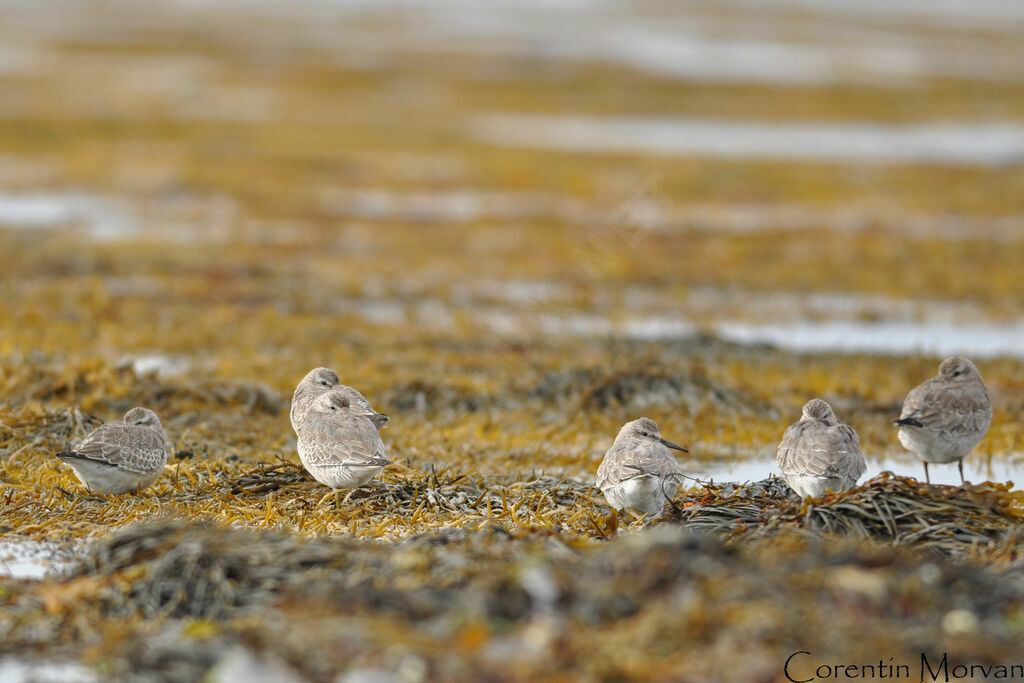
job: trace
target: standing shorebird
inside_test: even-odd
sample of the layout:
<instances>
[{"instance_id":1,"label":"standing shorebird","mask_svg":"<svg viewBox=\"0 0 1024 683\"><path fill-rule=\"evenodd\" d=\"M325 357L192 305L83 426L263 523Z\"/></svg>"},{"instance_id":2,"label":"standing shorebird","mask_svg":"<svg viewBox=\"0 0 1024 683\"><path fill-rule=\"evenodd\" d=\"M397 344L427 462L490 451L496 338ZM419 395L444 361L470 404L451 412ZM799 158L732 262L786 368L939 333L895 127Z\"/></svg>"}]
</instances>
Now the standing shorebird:
<instances>
[{"instance_id":1,"label":"standing shorebird","mask_svg":"<svg viewBox=\"0 0 1024 683\"><path fill-rule=\"evenodd\" d=\"M337 387L349 390L349 396L362 407L374 412L368 400L359 391L340 383L340 379L336 372L329 368L319 367L308 372L296 387L291 402L290 419L293 430L298 434L302 423L314 402L322 395Z\"/></svg>"},{"instance_id":2,"label":"standing shorebird","mask_svg":"<svg viewBox=\"0 0 1024 683\"><path fill-rule=\"evenodd\" d=\"M973 362L962 356L951 356L939 365L939 374L911 390L905 399L900 417L894 423L899 426L898 437L903 446L923 460L927 483L931 483L927 464L957 462L963 485L963 460L981 440L989 427L993 414L991 404L982 377Z\"/></svg>"},{"instance_id":3,"label":"standing shorebird","mask_svg":"<svg viewBox=\"0 0 1024 683\"><path fill-rule=\"evenodd\" d=\"M56 453L57 457L70 465L81 482L92 492L104 494L116 494L141 491L154 483L163 471L167 458L165 434L156 412L145 408L137 407L128 411L122 421L112 422L101 425L72 450Z\"/></svg>"},{"instance_id":4,"label":"standing shorebird","mask_svg":"<svg viewBox=\"0 0 1024 683\"><path fill-rule=\"evenodd\" d=\"M380 436L378 424L381 418L386 422L387 416L365 408L350 399L352 388L334 388L317 398L311 405L299 429L297 449L303 465L317 481L333 489L359 487L377 475L388 462L385 446Z\"/></svg>"},{"instance_id":5,"label":"standing shorebird","mask_svg":"<svg viewBox=\"0 0 1024 683\"><path fill-rule=\"evenodd\" d=\"M662 438L656 423L651 418L643 417L627 423L621 428L611 448L606 452L597 472L596 486L600 489L609 503L616 509L631 507L648 514L660 511L684 476L678 464L669 449L688 452L685 448Z\"/></svg>"},{"instance_id":6,"label":"standing shorebird","mask_svg":"<svg viewBox=\"0 0 1024 683\"><path fill-rule=\"evenodd\" d=\"M805 498L818 498L828 490L839 492L853 488L866 469L866 460L860 448L859 437L853 429L837 419L830 405L821 399L812 399L804 405L801 419L788 427L778 447L776 460L784 479L797 494Z\"/></svg>"}]
</instances>

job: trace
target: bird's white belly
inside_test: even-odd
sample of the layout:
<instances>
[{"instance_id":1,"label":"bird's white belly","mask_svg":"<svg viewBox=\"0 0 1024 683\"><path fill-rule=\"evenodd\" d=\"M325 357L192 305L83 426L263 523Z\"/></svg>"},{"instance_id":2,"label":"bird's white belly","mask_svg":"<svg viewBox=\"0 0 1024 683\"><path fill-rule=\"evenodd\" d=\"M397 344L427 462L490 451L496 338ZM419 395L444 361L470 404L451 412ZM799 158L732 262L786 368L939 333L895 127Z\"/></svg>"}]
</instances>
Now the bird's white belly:
<instances>
[{"instance_id":1,"label":"bird's white belly","mask_svg":"<svg viewBox=\"0 0 1024 683\"><path fill-rule=\"evenodd\" d=\"M819 498L828 490L841 492L851 488L855 482L850 482L842 478L795 474L784 475L785 480L794 491L802 497Z\"/></svg>"},{"instance_id":2,"label":"bird's white belly","mask_svg":"<svg viewBox=\"0 0 1024 683\"><path fill-rule=\"evenodd\" d=\"M902 445L926 462L943 464L955 462L963 459L980 442L984 432L959 436L945 435L938 431L909 426L901 426L898 432L898 438Z\"/></svg>"},{"instance_id":3,"label":"bird's white belly","mask_svg":"<svg viewBox=\"0 0 1024 683\"><path fill-rule=\"evenodd\" d=\"M92 462L82 459L78 459L69 462L79 480L92 492L103 494L118 494L142 490L153 484L162 472L162 468L149 473L142 474L111 466Z\"/></svg>"},{"instance_id":4,"label":"bird's white belly","mask_svg":"<svg viewBox=\"0 0 1024 683\"><path fill-rule=\"evenodd\" d=\"M638 476L611 485L601 490L613 508L620 509L628 507L636 509L648 514L659 512L675 492L678 485L678 480L674 479L665 480L660 477L652 476Z\"/></svg>"},{"instance_id":5,"label":"bird's white belly","mask_svg":"<svg viewBox=\"0 0 1024 683\"><path fill-rule=\"evenodd\" d=\"M318 464L314 465L306 465L306 468L317 481L333 489L346 488L355 488L364 484L381 472L383 466L363 466L344 464Z\"/></svg>"}]
</instances>

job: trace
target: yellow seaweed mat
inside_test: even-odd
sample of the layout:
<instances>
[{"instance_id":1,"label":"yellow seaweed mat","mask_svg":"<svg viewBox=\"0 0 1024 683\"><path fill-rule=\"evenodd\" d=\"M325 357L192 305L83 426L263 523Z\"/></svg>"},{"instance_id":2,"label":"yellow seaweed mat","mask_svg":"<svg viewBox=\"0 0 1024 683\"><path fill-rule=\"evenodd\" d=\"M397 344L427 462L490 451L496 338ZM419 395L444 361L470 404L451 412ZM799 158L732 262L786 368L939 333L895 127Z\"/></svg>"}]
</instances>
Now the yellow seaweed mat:
<instances>
[{"instance_id":1,"label":"yellow seaweed mat","mask_svg":"<svg viewBox=\"0 0 1024 683\"><path fill-rule=\"evenodd\" d=\"M687 469L715 444L747 448L748 457L771 459L773 443L808 393L827 393L834 377L852 377L837 401L870 452L892 441L891 414L911 381L933 370L933 361L790 355L701 340L689 345L590 347L578 365L558 366L565 349L540 347L512 373L490 376L485 362L441 386L429 385L416 357L395 352L389 374L359 377L396 421L385 435L396 461L372 486L332 495L297 466L287 420L287 377L266 385L193 372L168 380L89 359L1 365L9 403L0 407L0 526L6 540L84 541L74 575L37 581L0 579L0 656L81 659L109 679L136 674L195 681L237 648L315 681L332 680L339 672L386 670L413 680L641 679L772 680L792 652L808 651L831 662L914 661L922 652L1001 663L1014 656L1024 624L1018 525L1024 501L1009 485L931 487L894 476L877 477L851 493L800 502L777 480L701 487L681 493L656 520L613 514L589 483L600 456L623 421L643 410L694 452ZM93 496L51 454L138 403L157 407L175 447L163 478L139 496ZM1014 361L996 361L985 367L996 407L996 423L974 457L1011 455L1020 444ZM470 384L469 372L485 373L486 384ZM743 377L768 378L769 392Z\"/></svg>"},{"instance_id":2,"label":"yellow seaweed mat","mask_svg":"<svg viewBox=\"0 0 1024 683\"><path fill-rule=\"evenodd\" d=\"M671 519L692 530L723 532L732 541L796 529L806 532L828 533L880 540L922 548L944 555L973 555L1015 561L1020 554L1018 529L1024 509L1024 492L1013 490L1011 483L956 486L934 486L884 472L853 490L838 494L830 492L818 500L798 500L777 478L745 485L723 484L706 486L703 491L688 494L673 502L669 511L660 521Z\"/></svg>"},{"instance_id":3,"label":"yellow seaweed mat","mask_svg":"<svg viewBox=\"0 0 1024 683\"><path fill-rule=\"evenodd\" d=\"M553 530L491 524L480 530L456 529L414 536L398 543L376 543L347 538L306 539L295 535L164 520L129 528L91 546L71 577L37 582L0 581L4 615L0 653L81 658L108 676L162 673L178 680L198 679L237 645L258 661L285 667L312 680L331 680L338 672L404 671L411 680L527 680L540 676L564 679L780 680L786 658L799 650L830 664L884 661L917 665L923 649L933 661L983 656L988 664L1014 661L1024 620L1024 586L1014 560L997 568L971 561L937 562L935 555L888 544L829 535L811 537L790 531L728 544L717 534L695 534L668 522L598 544ZM907 495L948 512L988 509L997 516L999 489L950 496L925 489L914 493L884 480L876 499ZM845 506L857 506L867 490L845 497ZM839 498L807 509L835 511Z\"/></svg>"}]
</instances>

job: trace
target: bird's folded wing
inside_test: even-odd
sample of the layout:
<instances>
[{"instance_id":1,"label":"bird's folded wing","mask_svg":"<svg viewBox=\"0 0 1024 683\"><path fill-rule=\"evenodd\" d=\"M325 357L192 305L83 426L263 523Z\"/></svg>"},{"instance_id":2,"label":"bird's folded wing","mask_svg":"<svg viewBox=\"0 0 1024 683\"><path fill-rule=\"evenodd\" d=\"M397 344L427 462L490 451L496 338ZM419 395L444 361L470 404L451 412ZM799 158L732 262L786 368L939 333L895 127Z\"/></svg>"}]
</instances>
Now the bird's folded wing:
<instances>
[{"instance_id":1,"label":"bird's folded wing","mask_svg":"<svg viewBox=\"0 0 1024 683\"><path fill-rule=\"evenodd\" d=\"M801 453L800 447L804 432L808 426L802 421L790 425L786 430L777 450L776 462L783 474L801 473L805 458Z\"/></svg>"},{"instance_id":2,"label":"bird's folded wing","mask_svg":"<svg viewBox=\"0 0 1024 683\"><path fill-rule=\"evenodd\" d=\"M334 423L319 422L306 427L299 436L304 442L305 457L310 463L320 465L381 466L388 464L385 446L371 421L363 416Z\"/></svg>"},{"instance_id":3,"label":"bird's folded wing","mask_svg":"<svg viewBox=\"0 0 1024 683\"><path fill-rule=\"evenodd\" d=\"M831 427L826 427L816 424L797 423L788 428L778 449L777 462L783 474L797 474L809 476L832 477L851 477L857 480L863 473L865 468L859 445L859 439L853 429L844 424Z\"/></svg>"},{"instance_id":4,"label":"bird's folded wing","mask_svg":"<svg viewBox=\"0 0 1024 683\"><path fill-rule=\"evenodd\" d=\"M142 473L152 470L165 456L163 439L154 430L120 423L109 423L100 426L72 451L76 456L98 462L116 466L129 471Z\"/></svg>"},{"instance_id":5,"label":"bird's folded wing","mask_svg":"<svg viewBox=\"0 0 1024 683\"><path fill-rule=\"evenodd\" d=\"M613 447L606 455L598 469L597 488L603 488L638 476L680 477L684 474L669 449L658 444L652 444L620 450Z\"/></svg>"},{"instance_id":6,"label":"bird's folded wing","mask_svg":"<svg viewBox=\"0 0 1024 683\"><path fill-rule=\"evenodd\" d=\"M828 476L833 477L848 478L855 481L861 477L866 470L866 461L861 450L859 438L855 431L846 424L841 423L829 429L830 435L833 445L834 458Z\"/></svg>"},{"instance_id":7,"label":"bird's folded wing","mask_svg":"<svg viewBox=\"0 0 1024 683\"><path fill-rule=\"evenodd\" d=\"M940 430L947 433L972 433L987 428L992 416L991 405L982 385L972 384L953 384L935 380L929 380L911 391L905 400L900 417L901 420L912 420L925 429Z\"/></svg>"}]
</instances>

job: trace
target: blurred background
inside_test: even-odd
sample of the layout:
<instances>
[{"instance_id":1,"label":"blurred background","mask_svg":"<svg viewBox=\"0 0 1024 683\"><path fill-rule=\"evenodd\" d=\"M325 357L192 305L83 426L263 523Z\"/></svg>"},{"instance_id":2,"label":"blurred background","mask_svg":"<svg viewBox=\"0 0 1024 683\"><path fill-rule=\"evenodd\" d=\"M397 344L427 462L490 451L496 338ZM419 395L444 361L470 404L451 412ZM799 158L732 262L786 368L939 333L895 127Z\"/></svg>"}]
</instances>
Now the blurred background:
<instances>
[{"instance_id":1,"label":"blurred background","mask_svg":"<svg viewBox=\"0 0 1024 683\"><path fill-rule=\"evenodd\" d=\"M0 0L0 605L0 679L19 680L18 658L69 658L92 667L75 680L124 680L131 671L191 681L231 657L278 681L281 660L315 680L541 680L679 680L779 680L791 652L814 652L818 663L917 662L924 650L955 663L1018 661L1024 618L1018 536L1021 493L998 488L932 489L877 478L861 500L921 507L868 540L817 539L798 505L773 496L770 509L747 488L687 485L679 506L720 505L721 529L737 520L728 506L777 530L775 509L789 508L793 536L733 544L638 531L647 521L615 516L593 484L597 466L623 422L646 414L690 454L677 454L686 474L719 482L763 479L774 471L777 442L810 397L822 397L859 433L871 478L884 469L923 479L921 463L900 446L892 423L909 389L935 374L941 356L962 352L977 361L995 406L990 432L963 464L970 483L1020 481L1024 466L1024 3L1019 0L521 0L307 0ZM351 497L333 497L299 467L287 414L292 389L310 368L329 365L393 419L383 436L395 464ZM54 454L138 404L158 412L172 446L166 474L142 495L90 497ZM11 548L66 559L77 546L105 558L76 580L44 580L40 562L11 560ZM308 537L333 543L330 568L302 548ZM956 466L932 466L931 482L961 485ZM943 560L924 533L968 561ZM124 527L169 517L180 521L133 530ZM252 679L222 672L209 680Z\"/></svg>"},{"instance_id":2,"label":"blurred background","mask_svg":"<svg viewBox=\"0 0 1024 683\"><path fill-rule=\"evenodd\" d=\"M326 363L397 410L473 409L510 390L535 399L598 368L626 370L651 361L671 375L674 362L770 406L755 418L756 436L734 437L765 454L809 394L856 397L850 407L878 416L877 449L899 452L886 421L909 387L934 374L935 357L959 351L992 366L1024 354L1024 5L1010 0L731 0L724 2L291 2L247 1L140 3L121 1L4 0L0 5L0 266L2 282L0 349L12 366L62 367L92 360L166 378L219 377L257 379L285 396L309 367ZM588 458L568 471L586 477L620 419L646 410L688 432L700 427L701 401L718 391L706 388L680 417L679 399L644 393L597 425L579 448ZM765 344L784 352L857 358L841 373L796 360L779 368L748 355ZM739 418L730 417L704 436L707 453L722 455ZM693 343L740 344L729 367ZM93 406L75 371L60 399ZM996 390L1019 388L1019 379L996 380ZM886 384L895 365L908 373Z\"/></svg>"}]
</instances>

